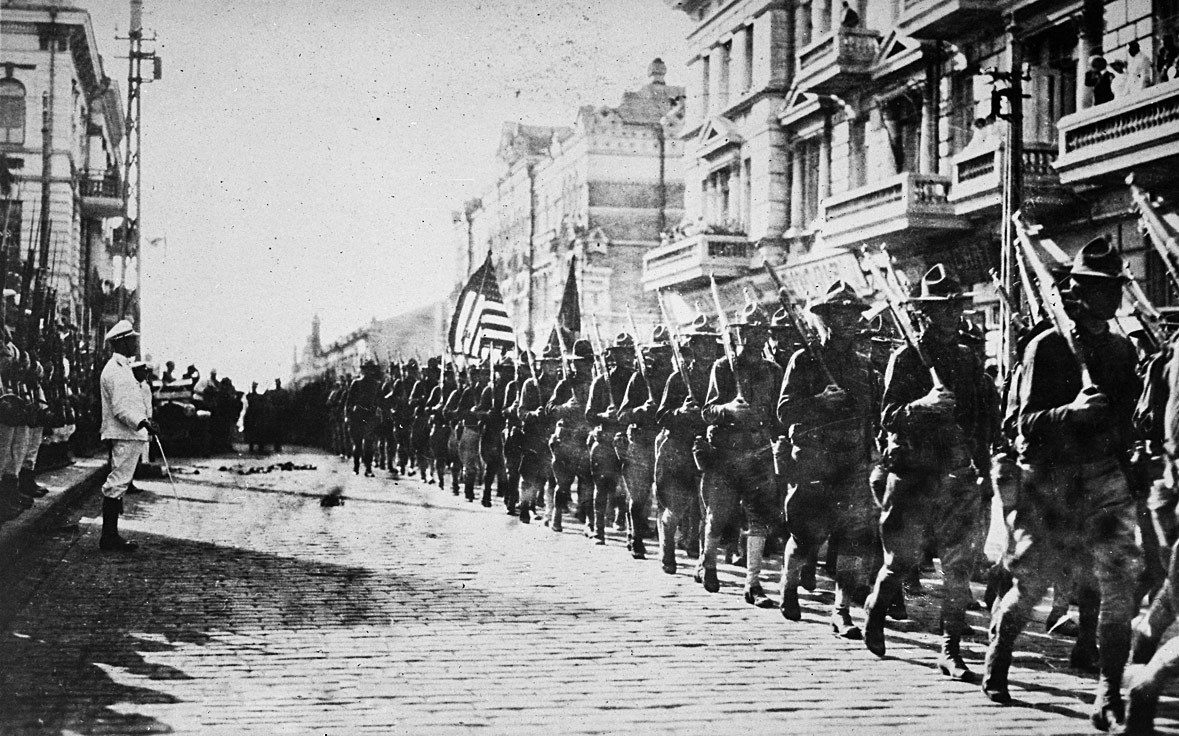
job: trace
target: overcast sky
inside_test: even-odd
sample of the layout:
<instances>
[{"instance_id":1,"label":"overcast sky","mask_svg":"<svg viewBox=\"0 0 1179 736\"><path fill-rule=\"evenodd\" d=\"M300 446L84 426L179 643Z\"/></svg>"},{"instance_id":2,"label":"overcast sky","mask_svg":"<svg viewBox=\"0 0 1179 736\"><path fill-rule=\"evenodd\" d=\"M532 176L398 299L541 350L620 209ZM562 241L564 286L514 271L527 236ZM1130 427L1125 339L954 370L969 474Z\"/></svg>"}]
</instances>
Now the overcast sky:
<instances>
[{"instance_id":1,"label":"overcast sky","mask_svg":"<svg viewBox=\"0 0 1179 736\"><path fill-rule=\"evenodd\" d=\"M623 91L644 85L646 66L656 55L668 62L670 84L684 84L688 17L660 0L339 0L328 3L291 0L145 0L144 24L164 62L164 80L146 85L143 99L144 239L166 236L167 246L144 247L144 347L156 359L219 369L240 387L289 375L293 347L303 347L313 314L320 313L326 339L441 298L453 283L451 212L493 180L497 170L494 154L502 121L515 120L539 124L572 124L579 104L615 104ZM114 39L128 28L129 4L126 0L76 0L91 11L107 73L126 91L125 43Z\"/></svg>"}]
</instances>

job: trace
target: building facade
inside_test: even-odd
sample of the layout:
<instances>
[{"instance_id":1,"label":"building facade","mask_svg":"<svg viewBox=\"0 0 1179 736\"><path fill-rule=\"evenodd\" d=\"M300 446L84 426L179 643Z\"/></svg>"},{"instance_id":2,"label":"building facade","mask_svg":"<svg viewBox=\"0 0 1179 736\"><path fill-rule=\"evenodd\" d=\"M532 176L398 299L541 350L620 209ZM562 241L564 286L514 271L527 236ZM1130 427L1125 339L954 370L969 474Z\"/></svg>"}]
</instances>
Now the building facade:
<instances>
[{"instance_id":1,"label":"building facade","mask_svg":"<svg viewBox=\"0 0 1179 736\"><path fill-rule=\"evenodd\" d=\"M369 324L327 344L322 341L320 317L313 317L311 331L301 352L296 351L290 383L294 387L323 376L343 377L358 374L361 361L367 358L375 359L385 368L392 361L416 359L421 363L428 358L442 353L447 313L445 302L441 301L382 320L373 319Z\"/></svg>"},{"instance_id":2,"label":"building facade","mask_svg":"<svg viewBox=\"0 0 1179 736\"><path fill-rule=\"evenodd\" d=\"M645 288L672 288L690 296L703 290L710 272L730 280L724 287L736 301L742 292L773 298L762 264L770 262L801 301L839 276L872 290L861 254L886 252L911 279L933 262L944 261L975 287L978 318L997 325L997 295L989 271L1001 265L1004 195L1070 255L1093 235L1110 235L1158 305L1172 303L1161 261L1145 247L1124 180L1129 173L1156 195L1176 195L1179 118L1179 72L1156 68L1172 51L1179 4L1171 0L860 0L666 0L698 23L688 39L690 87L684 126L687 221L674 242L646 256ZM1092 56L1127 64L1112 80L1113 100L1095 98ZM1015 172L1004 185L1009 164Z\"/></svg>"},{"instance_id":3,"label":"building facade","mask_svg":"<svg viewBox=\"0 0 1179 736\"><path fill-rule=\"evenodd\" d=\"M113 229L122 216L121 144L123 116L117 85L107 76L88 12L60 2L19 2L4 0L0 22L0 151L14 177L13 187L0 208L4 240L10 270L7 286L18 289L19 263L32 247L45 262L50 286L56 288L63 317L95 334L117 317L112 247Z\"/></svg>"},{"instance_id":4,"label":"building facade","mask_svg":"<svg viewBox=\"0 0 1179 736\"><path fill-rule=\"evenodd\" d=\"M496 181L455 215L457 282L460 286L491 252L507 310L522 344L539 345L552 330L572 260L575 264L585 331L593 315L605 340L628 328L627 305L642 326L655 323L658 309L655 300L641 286L643 256L661 243L661 235L680 222L683 212L681 117L684 88L665 84L666 65L657 58L648 68L649 83L638 90L626 92L616 107L581 107L571 127L532 126L514 122L504 123L498 155L503 171Z\"/></svg>"}]
</instances>

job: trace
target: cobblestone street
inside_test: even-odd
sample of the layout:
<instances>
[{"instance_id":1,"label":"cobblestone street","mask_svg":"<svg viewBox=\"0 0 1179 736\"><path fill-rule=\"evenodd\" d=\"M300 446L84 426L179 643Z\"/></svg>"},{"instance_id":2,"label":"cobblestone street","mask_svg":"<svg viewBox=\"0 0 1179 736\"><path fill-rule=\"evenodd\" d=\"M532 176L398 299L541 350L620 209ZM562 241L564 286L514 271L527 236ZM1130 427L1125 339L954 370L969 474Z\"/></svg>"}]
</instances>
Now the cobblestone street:
<instances>
[{"instance_id":1,"label":"cobblestone street","mask_svg":"<svg viewBox=\"0 0 1179 736\"><path fill-rule=\"evenodd\" d=\"M889 658L877 661L859 643L835 639L823 619L831 593L806 596L804 622L787 624L777 613L744 605L735 569L724 568L722 594L709 595L693 582L684 560L676 577L662 574L657 561L633 562L617 535L605 549L592 547L574 522L561 534L518 521L417 481L356 478L335 458L308 453L279 457L319 468L247 476L218 470L222 464L266 465L276 458L179 462L176 499L166 481L140 481L146 492L129 498L123 534L142 543L135 555L98 553L98 499L92 496L66 527L42 540L8 572L0 612L0 734L194 733L407 734L473 731L523 733L776 733L1091 734L1086 716L1092 680L1067 669L1068 642L1046 639L1038 625L1022 640L1012 675L1013 707L994 707L974 688L938 677L931 615L915 600L912 621L890 624ZM981 669L983 617L979 612L965 656ZM1179 709L1167 698L1158 721L1173 734ZM342 485L346 503L322 509L319 498Z\"/></svg>"}]
</instances>

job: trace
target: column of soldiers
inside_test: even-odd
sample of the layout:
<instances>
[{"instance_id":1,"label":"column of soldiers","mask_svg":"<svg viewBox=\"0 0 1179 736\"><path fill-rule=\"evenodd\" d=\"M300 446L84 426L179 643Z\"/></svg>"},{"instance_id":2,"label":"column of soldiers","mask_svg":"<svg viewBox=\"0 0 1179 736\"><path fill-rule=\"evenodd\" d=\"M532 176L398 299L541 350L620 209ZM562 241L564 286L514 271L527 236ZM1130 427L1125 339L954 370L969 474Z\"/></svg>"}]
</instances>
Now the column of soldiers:
<instances>
[{"instance_id":1,"label":"column of soldiers","mask_svg":"<svg viewBox=\"0 0 1179 736\"><path fill-rule=\"evenodd\" d=\"M905 582L934 556L941 562L938 671L949 679L978 685L995 704L1012 702L1008 679L1014 644L1046 590L1081 604L1080 634L1072 664L1095 669L1099 681L1090 720L1097 729L1149 734L1159 691L1179 669L1179 643L1161 641L1179 606L1172 583L1143 576L1142 520L1158 543L1156 571L1175 567L1179 394L1179 352L1152 375L1159 437L1137 445L1164 456L1167 476L1151 486L1149 478L1133 482L1134 412L1142 391L1140 346L1109 328L1126 283L1121 256L1099 237L1052 276L1073 329L1042 321L1024 331L1012 376L998 381L985 371L981 332L963 319L970 296L941 263L929 269L896 313L895 338L871 328L864 316L872 307L848 284L838 280L806 306L812 330L802 329L786 304L773 317L751 302L730 325L700 315L680 334L660 325L642 346L626 333L596 352L590 341L466 365L465 371L449 356L396 367L397 379L388 381L371 359L328 394L331 446L369 476L383 441L390 474L415 476L490 508L498 497L508 514L562 531L570 513L596 545L607 545L610 524L625 530L629 553L642 560L655 542L664 573L678 574L677 548L695 560L692 576L710 593L719 592L718 559L737 550L745 569L743 598L751 606L777 609L789 622L803 619L798 589L815 590L815 567L824 546L835 595L827 621L836 637L859 641L878 658L887 654L886 620L904 617ZM1000 504L1006 552L989 576L997 582L985 659L978 674L965 661L961 650L991 504ZM763 588L763 566L769 550L784 550L776 601ZM1123 674L1129 660L1147 665L1142 676L1124 688ZM1143 600L1161 587L1147 616L1130 624ZM866 616L857 622L851 610L861 601Z\"/></svg>"}]
</instances>

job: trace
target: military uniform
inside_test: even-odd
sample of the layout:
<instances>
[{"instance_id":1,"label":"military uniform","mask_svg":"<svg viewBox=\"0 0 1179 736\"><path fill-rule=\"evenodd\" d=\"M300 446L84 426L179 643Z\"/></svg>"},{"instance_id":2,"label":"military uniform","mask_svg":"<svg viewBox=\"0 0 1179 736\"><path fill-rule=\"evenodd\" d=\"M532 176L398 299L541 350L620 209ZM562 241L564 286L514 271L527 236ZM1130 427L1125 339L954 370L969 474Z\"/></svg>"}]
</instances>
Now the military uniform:
<instances>
[{"instance_id":1,"label":"military uniform","mask_svg":"<svg viewBox=\"0 0 1179 736\"><path fill-rule=\"evenodd\" d=\"M592 361L592 349L586 340L577 340L570 360L573 370L555 386L546 408L549 415L556 422L549 443L552 459L552 470L556 483L553 503L546 503L550 510L551 528L555 531L562 531L562 516L570 501L573 481L578 480L578 506L591 506L588 502L592 497L593 480L591 475L587 442L590 426L585 416L590 390L590 365ZM592 519L592 507L584 511Z\"/></svg>"},{"instance_id":2,"label":"military uniform","mask_svg":"<svg viewBox=\"0 0 1179 736\"><path fill-rule=\"evenodd\" d=\"M474 412L482 394L489 367L486 363L478 369L472 368L468 385L452 394L446 407L446 413L455 429L455 445L453 449L458 459L466 500L472 503L475 499L475 486L484 473L479 448L480 435L478 419Z\"/></svg>"},{"instance_id":3,"label":"military uniform","mask_svg":"<svg viewBox=\"0 0 1179 736\"><path fill-rule=\"evenodd\" d=\"M510 358L506 358L493 368L497 380L484 387L474 414L479 424L479 454L483 469L483 492L481 504L489 509L492 505L492 483L497 484L498 492L502 497L506 478L504 459L504 432L507 424L505 411L509 401L514 398L507 395L510 387L509 378L514 367Z\"/></svg>"},{"instance_id":4,"label":"military uniform","mask_svg":"<svg viewBox=\"0 0 1179 736\"><path fill-rule=\"evenodd\" d=\"M745 593L746 601L760 607L773 606L761 588L760 575L766 537L779 524L780 508L771 452L771 439L777 436L776 401L783 373L776 363L760 356L769 320L759 308L748 308L738 326L746 331L746 342L736 357L736 378L728 360L722 358L714 363L702 415L708 423L708 447L699 453L703 462L702 497L705 516L705 539L699 578L710 593L720 590L716 574L716 553L723 534L739 525L739 512L743 510L748 524Z\"/></svg>"},{"instance_id":5,"label":"military uniform","mask_svg":"<svg viewBox=\"0 0 1179 736\"><path fill-rule=\"evenodd\" d=\"M646 555L645 539L648 534L651 495L654 481L655 441L659 429L656 419L656 414L670 371L668 335L665 327L659 325L652 336L652 346L646 349L642 358L646 374L636 371L628 382L618 414L619 420L626 424L625 443L619 445L627 500L628 548L636 559L644 559ZM656 389L651 390L647 381Z\"/></svg>"},{"instance_id":6,"label":"military uniform","mask_svg":"<svg viewBox=\"0 0 1179 736\"><path fill-rule=\"evenodd\" d=\"M610 511L615 503L621 464L617 450L618 437L625 425L619 420L618 409L634 370L631 364L634 350L633 337L622 334L607 352L608 360L612 356L615 361L606 374L596 376L591 385L589 399L585 414L586 418L593 426L590 436L589 462L594 488L594 513L591 527L597 544L605 544L605 529Z\"/></svg>"},{"instance_id":7,"label":"military uniform","mask_svg":"<svg viewBox=\"0 0 1179 736\"><path fill-rule=\"evenodd\" d=\"M1143 563L1135 538L1136 510L1122 466L1131 443L1131 418L1141 388L1136 372L1136 350L1127 338L1109 333L1108 324L1121 300L1122 259L1102 237L1081 248L1070 271L1077 342L1096 387L1083 391L1080 367L1062 334L1052 329L1033 339L1024 353L1019 391L1019 460L1022 478L1012 518L1012 546L1009 561L1013 585L997 606L991 624L984 691L995 702L1008 703L1007 679L1014 643L1030 613L1060 569L1067 569L1081 559L1093 567L1101 593L1098 633L1100 655L1098 687L1091 720L1103 731L1122 718L1121 678L1130 647L1130 621L1138 608L1134 590Z\"/></svg>"},{"instance_id":8,"label":"military uniform","mask_svg":"<svg viewBox=\"0 0 1179 736\"><path fill-rule=\"evenodd\" d=\"M850 620L849 609L852 595L863 574L864 560L871 552L877 512L868 484L877 411L878 378L867 359L856 351L855 323L866 306L848 283L839 281L809 307L828 327L828 334L814 349L822 359L822 365L804 348L794 353L787 366L778 401L778 418L787 431L792 450L787 475L790 486L785 503L786 522L790 532L782 570L780 610L787 619L800 620L797 592L803 567L815 557L824 541L836 548L835 597L832 624L837 635L858 640L861 634Z\"/></svg>"},{"instance_id":9,"label":"military uniform","mask_svg":"<svg viewBox=\"0 0 1179 736\"><path fill-rule=\"evenodd\" d=\"M969 582L980 540L980 515L983 504L978 468L986 462L975 454L993 420L983 414L980 397L986 376L972 351L958 343L958 321L966 298L955 279L938 263L923 276L919 295L912 297L933 324L918 338L921 354L908 344L893 354L885 379L880 425L887 436L884 465L887 471L880 522L884 561L866 606L868 616L864 636L867 647L878 656L885 654L884 617L901 590L903 577L918 564L927 546L935 545L941 559L944 578L944 595L941 607L942 651L938 666L943 674L962 681L976 681L975 675L963 663L958 649L971 596ZM936 389L926 357L945 387Z\"/></svg>"},{"instance_id":10,"label":"military uniform","mask_svg":"<svg viewBox=\"0 0 1179 736\"><path fill-rule=\"evenodd\" d=\"M362 376L353 380L346 392L343 404L353 463L354 473L359 474L360 463L363 462L366 476L373 476L372 470L375 435L380 425L380 408L382 385L377 364L371 360L361 364Z\"/></svg>"},{"instance_id":11,"label":"military uniform","mask_svg":"<svg viewBox=\"0 0 1179 736\"><path fill-rule=\"evenodd\" d=\"M699 404L692 401L692 397L701 402L707 394L716 335L708 329L707 321L702 316L693 323L688 335L690 344L683 350L691 392L679 372L672 373L666 380L656 417L660 430L655 443L655 463L654 474L658 514L658 527L663 571L669 574L676 573L675 552L677 530L685 526L690 545L693 540L698 547L688 555L694 557L698 554L700 515L700 473L691 451L695 442L703 439L706 427Z\"/></svg>"}]
</instances>

